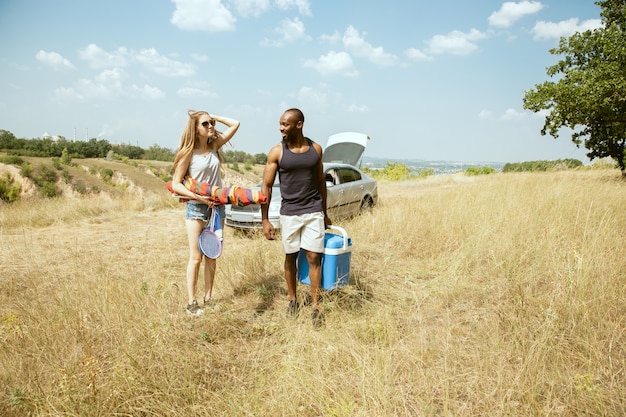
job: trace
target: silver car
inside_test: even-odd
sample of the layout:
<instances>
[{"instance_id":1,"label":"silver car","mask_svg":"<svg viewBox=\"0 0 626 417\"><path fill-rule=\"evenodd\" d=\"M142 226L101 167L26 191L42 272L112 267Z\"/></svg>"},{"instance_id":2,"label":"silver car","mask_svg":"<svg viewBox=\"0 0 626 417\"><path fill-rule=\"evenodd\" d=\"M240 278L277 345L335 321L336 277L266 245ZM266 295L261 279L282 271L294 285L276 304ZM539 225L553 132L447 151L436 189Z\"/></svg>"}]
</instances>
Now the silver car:
<instances>
[{"instance_id":1,"label":"silver car","mask_svg":"<svg viewBox=\"0 0 626 417\"><path fill-rule=\"evenodd\" d=\"M330 136L323 154L323 164L327 190L327 208L329 217L333 220L337 218L351 217L371 208L377 203L378 193L376 180L368 176L356 167L366 147L369 136L360 133L350 132L344 132ZM259 205L252 205L241 207L228 205L226 209L226 215L225 224L236 229L248 230L262 229L261 212ZM272 197L269 208L269 220L277 230L280 226L279 222L281 199L279 184L277 174L272 191ZM255 188L261 189L261 182Z\"/></svg>"}]
</instances>

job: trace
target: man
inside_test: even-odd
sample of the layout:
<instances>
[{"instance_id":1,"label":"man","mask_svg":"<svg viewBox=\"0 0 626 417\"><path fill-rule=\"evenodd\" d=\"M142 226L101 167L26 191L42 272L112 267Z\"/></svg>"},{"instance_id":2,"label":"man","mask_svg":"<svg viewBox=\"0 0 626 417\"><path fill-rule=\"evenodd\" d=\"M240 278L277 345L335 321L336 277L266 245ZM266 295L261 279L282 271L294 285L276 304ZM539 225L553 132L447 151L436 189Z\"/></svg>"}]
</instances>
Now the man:
<instances>
[{"instance_id":1,"label":"man","mask_svg":"<svg viewBox=\"0 0 626 417\"><path fill-rule=\"evenodd\" d=\"M312 299L312 318L314 326L320 326L323 320L319 309L319 303L321 276L321 261L324 250L324 234L327 227L332 224L327 215L326 201L327 193L323 169L321 146L303 135L304 115L299 109L292 108L284 112L280 119L280 129L282 141L270 149L263 175L262 192L267 196L267 203L261 206L263 233L268 240L275 240L275 230L268 217L269 204L276 172L279 176L282 201L280 212L280 220L283 249L285 253L284 271L290 299L287 313L294 316L298 310L296 291L296 280L297 276L296 261L300 248L305 251L309 267L309 274Z\"/></svg>"}]
</instances>

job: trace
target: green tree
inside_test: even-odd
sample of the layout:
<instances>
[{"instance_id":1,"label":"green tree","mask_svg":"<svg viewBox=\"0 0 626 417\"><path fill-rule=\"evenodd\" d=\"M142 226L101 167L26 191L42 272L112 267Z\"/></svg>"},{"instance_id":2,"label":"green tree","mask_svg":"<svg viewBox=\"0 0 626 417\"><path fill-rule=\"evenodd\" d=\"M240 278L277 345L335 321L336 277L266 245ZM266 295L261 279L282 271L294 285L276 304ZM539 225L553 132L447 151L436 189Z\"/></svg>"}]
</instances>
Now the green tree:
<instances>
[{"instance_id":1,"label":"green tree","mask_svg":"<svg viewBox=\"0 0 626 417\"><path fill-rule=\"evenodd\" d=\"M17 145L17 140L15 136L11 132L6 130L0 129L0 150L14 149Z\"/></svg>"},{"instance_id":2,"label":"green tree","mask_svg":"<svg viewBox=\"0 0 626 417\"><path fill-rule=\"evenodd\" d=\"M148 160L169 161L173 162L174 158L174 152L167 148L161 147L155 144L151 146L147 149L143 155L143 159Z\"/></svg>"},{"instance_id":3,"label":"green tree","mask_svg":"<svg viewBox=\"0 0 626 417\"><path fill-rule=\"evenodd\" d=\"M267 160L267 154L263 153L258 153L254 155L254 159L256 164L266 164Z\"/></svg>"},{"instance_id":4,"label":"green tree","mask_svg":"<svg viewBox=\"0 0 626 417\"><path fill-rule=\"evenodd\" d=\"M71 161L71 157L69 154L67 147L64 147L61 154L61 163L66 165L70 165Z\"/></svg>"},{"instance_id":5,"label":"green tree","mask_svg":"<svg viewBox=\"0 0 626 417\"><path fill-rule=\"evenodd\" d=\"M625 157L626 134L626 50L626 8L623 0L606 0L594 2L602 9L601 16L604 27L574 34L568 38L561 38L558 47L550 50L552 55L560 55L564 57L554 65L547 68L547 75L559 80L555 82L547 81L526 92L524 98L524 108L537 112L544 110L549 111L540 134L548 133L555 138L559 137L559 128L566 127L573 131L571 138L578 148L582 143L588 151L587 155L590 159L610 157L617 161L622 173L626 177Z\"/></svg>"}]
</instances>

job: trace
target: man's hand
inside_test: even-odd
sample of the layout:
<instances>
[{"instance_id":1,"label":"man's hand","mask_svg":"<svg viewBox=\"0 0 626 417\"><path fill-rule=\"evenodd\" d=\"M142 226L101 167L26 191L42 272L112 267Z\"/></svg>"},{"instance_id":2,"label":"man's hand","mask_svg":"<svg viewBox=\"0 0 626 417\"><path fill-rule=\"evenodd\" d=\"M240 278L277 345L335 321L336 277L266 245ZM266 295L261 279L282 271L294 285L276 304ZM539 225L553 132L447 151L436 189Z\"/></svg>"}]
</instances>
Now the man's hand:
<instances>
[{"instance_id":1,"label":"man's hand","mask_svg":"<svg viewBox=\"0 0 626 417\"><path fill-rule=\"evenodd\" d=\"M275 240L276 236L275 234L275 230L272 224L269 220L264 220L262 221L263 229L263 233L267 240Z\"/></svg>"},{"instance_id":2,"label":"man's hand","mask_svg":"<svg viewBox=\"0 0 626 417\"><path fill-rule=\"evenodd\" d=\"M331 220L326 213L325 215L324 213L324 223L325 229L327 229L332 225L332 221Z\"/></svg>"}]
</instances>

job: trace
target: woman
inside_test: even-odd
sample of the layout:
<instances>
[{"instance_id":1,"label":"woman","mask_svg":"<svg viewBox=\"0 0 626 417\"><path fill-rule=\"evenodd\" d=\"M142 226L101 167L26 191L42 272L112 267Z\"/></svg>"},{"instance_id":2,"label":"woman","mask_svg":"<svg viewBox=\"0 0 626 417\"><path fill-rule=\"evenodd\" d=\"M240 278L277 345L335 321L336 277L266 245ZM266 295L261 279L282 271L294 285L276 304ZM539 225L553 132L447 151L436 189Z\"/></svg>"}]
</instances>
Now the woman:
<instances>
[{"instance_id":1,"label":"woman","mask_svg":"<svg viewBox=\"0 0 626 417\"><path fill-rule=\"evenodd\" d=\"M198 316L204 312L195 299L199 270L203 257L198 247L198 238L210 217L212 210L218 210L223 225L225 215L224 206L217 203L214 198L196 194L185 187L181 181L188 175L200 182L205 182L222 187L221 168L222 157L219 152L220 148L232 138L240 126L240 122L231 118L213 115L203 111L197 111L189 110L189 119L182 134L179 148L175 156L173 169L172 188L175 193L189 199L186 205L186 225L189 247L189 258L186 271L186 277L188 298L187 313ZM216 259L205 258L204 269L204 282L205 286L204 301L205 308L210 303L216 267ZM222 133L215 129L216 122L224 124L228 128Z\"/></svg>"}]
</instances>

